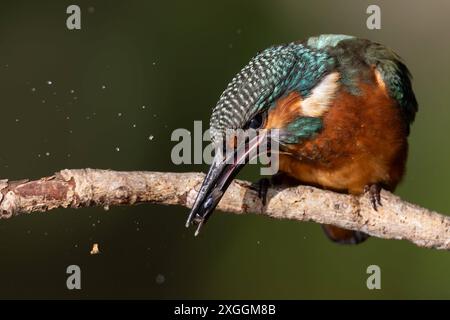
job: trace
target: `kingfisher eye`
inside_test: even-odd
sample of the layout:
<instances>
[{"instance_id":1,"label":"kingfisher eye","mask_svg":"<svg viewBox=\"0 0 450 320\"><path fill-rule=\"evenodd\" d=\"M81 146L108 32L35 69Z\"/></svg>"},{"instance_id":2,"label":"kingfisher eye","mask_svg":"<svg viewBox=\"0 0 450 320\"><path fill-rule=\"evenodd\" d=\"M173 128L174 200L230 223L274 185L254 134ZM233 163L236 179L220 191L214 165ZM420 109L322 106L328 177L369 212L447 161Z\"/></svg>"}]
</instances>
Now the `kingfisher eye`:
<instances>
[{"instance_id":1,"label":"kingfisher eye","mask_svg":"<svg viewBox=\"0 0 450 320\"><path fill-rule=\"evenodd\" d=\"M257 114L249 121L248 126L248 128L254 129L258 129L261 128L264 122L264 116L262 112L261 112Z\"/></svg>"}]
</instances>

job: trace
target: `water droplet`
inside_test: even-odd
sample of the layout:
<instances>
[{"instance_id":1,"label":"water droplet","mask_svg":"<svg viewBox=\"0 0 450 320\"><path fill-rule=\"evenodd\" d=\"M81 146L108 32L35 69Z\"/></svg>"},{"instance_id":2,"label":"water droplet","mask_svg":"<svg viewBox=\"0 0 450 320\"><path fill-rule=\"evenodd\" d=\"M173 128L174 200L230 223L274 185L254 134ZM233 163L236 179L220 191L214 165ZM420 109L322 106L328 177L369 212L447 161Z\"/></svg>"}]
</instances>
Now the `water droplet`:
<instances>
[{"instance_id":1,"label":"water droplet","mask_svg":"<svg viewBox=\"0 0 450 320\"><path fill-rule=\"evenodd\" d=\"M106 89L106 85L102 85L101 89L102 87L102 89Z\"/></svg>"},{"instance_id":2,"label":"water droplet","mask_svg":"<svg viewBox=\"0 0 450 320\"><path fill-rule=\"evenodd\" d=\"M66 116L66 120L70 120L70 116Z\"/></svg>"},{"instance_id":3,"label":"water droplet","mask_svg":"<svg viewBox=\"0 0 450 320\"><path fill-rule=\"evenodd\" d=\"M75 90L71 89L70 92L71 94L75 93Z\"/></svg>"},{"instance_id":4,"label":"water droplet","mask_svg":"<svg viewBox=\"0 0 450 320\"><path fill-rule=\"evenodd\" d=\"M133 124L132 127L135 128L136 128L136 124Z\"/></svg>"},{"instance_id":5,"label":"water droplet","mask_svg":"<svg viewBox=\"0 0 450 320\"><path fill-rule=\"evenodd\" d=\"M155 279L155 282L160 285L164 283L165 281L165 276L161 274L158 274Z\"/></svg>"},{"instance_id":6,"label":"water droplet","mask_svg":"<svg viewBox=\"0 0 450 320\"><path fill-rule=\"evenodd\" d=\"M152 63L153 66L157 65L156 64L156 61Z\"/></svg>"},{"instance_id":7,"label":"water droplet","mask_svg":"<svg viewBox=\"0 0 450 320\"><path fill-rule=\"evenodd\" d=\"M122 113L120 111L117 115L119 116L117 117L121 117L122 115Z\"/></svg>"},{"instance_id":8,"label":"water droplet","mask_svg":"<svg viewBox=\"0 0 450 320\"><path fill-rule=\"evenodd\" d=\"M15 120L15 122L19 122L20 121L17 117Z\"/></svg>"},{"instance_id":9,"label":"water droplet","mask_svg":"<svg viewBox=\"0 0 450 320\"><path fill-rule=\"evenodd\" d=\"M146 106L144 105L140 108L145 109L146 109Z\"/></svg>"},{"instance_id":10,"label":"water droplet","mask_svg":"<svg viewBox=\"0 0 450 320\"><path fill-rule=\"evenodd\" d=\"M52 85L52 80L51 82L50 80L46 82L48 85Z\"/></svg>"},{"instance_id":11,"label":"water droplet","mask_svg":"<svg viewBox=\"0 0 450 320\"><path fill-rule=\"evenodd\" d=\"M36 91L36 88L32 87L34 88L31 88L31 91L34 92Z\"/></svg>"},{"instance_id":12,"label":"water droplet","mask_svg":"<svg viewBox=\"0 0 450 320\"><path fill-rule=\"evenodd\" d=\"M119 149L121 148L117 147L114 149L118 152L121 150Z\"/></svg>"},{"instance_id":13,"label":"water droplet","mask_svg":"<svg viewBox=\"0 0 450 320\"><path fill-rule=\"evenodd\" d=\"M155 138L153 137L155 136L151 135L147 138L151 141Z\"/></svg>"},{"instance_id":14,"label":"water droplet","mask_svg":"<svg viewBox=\"0 0 450 320\"><path fill-rule=\"evenodd\" d=\"M46 152L45 154L46 156L50 156L50 152Z\"/></svg>"}]
</instances>

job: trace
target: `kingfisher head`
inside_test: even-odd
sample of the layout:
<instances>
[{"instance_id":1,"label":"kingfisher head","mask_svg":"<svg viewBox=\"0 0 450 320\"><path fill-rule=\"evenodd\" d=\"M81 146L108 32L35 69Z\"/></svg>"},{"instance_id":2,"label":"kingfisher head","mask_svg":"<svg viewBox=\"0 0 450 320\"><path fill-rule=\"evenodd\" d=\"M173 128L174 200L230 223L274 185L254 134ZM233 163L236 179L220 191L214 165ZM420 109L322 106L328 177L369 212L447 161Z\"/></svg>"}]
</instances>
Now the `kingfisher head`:
<instances>
[{"instance_id":1,"label":"kingfisher head","mask_svg":"<svg viewBox=\"0 0 450 320\"><path fill-rule=\"evenodd\" d=\"M269 48L256 55L231 81L213 109L210 122L211 139L216 151L212 164L200 189L186 224L187 227L193 222L198 224L196 236L219 202L232 180L243 166L250 160L250 154L260 147L261 143L275 139L282 152L289 153L289 147L318 133L322 127L322 116L326 111L338 87L339 73L333 71L333 60L325 51L304 43L292 43ZM258 134L247 134L245 139L238 139L231 133L235 130L244 131L257 130ZM277 132L276 136L271 134L275 128Z\"/></svg>"}]
</instances>

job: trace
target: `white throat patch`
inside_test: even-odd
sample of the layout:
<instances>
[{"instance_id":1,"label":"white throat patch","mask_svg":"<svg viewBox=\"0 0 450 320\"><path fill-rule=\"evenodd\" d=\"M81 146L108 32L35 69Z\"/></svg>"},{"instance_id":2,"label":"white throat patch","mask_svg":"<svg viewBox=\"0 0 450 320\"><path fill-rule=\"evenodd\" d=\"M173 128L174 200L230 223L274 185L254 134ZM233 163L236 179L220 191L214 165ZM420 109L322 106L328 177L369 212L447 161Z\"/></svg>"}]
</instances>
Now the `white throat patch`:
<instances>
[{"instance_id":1,"label":"white throat patch","mask_svg":"<svg viewBox=\"0 0 450 320\"><path fill-rule=\"evenodd\" d=\"M319 117L323 115L328 109L335 96L335 94L339 87L339 81L340 76L338 72L334 72L324 77L324 79L311 91L311 95L307 98L301 102L301 110L304 116L313 117Z\"/></svg>"}]
</instances>

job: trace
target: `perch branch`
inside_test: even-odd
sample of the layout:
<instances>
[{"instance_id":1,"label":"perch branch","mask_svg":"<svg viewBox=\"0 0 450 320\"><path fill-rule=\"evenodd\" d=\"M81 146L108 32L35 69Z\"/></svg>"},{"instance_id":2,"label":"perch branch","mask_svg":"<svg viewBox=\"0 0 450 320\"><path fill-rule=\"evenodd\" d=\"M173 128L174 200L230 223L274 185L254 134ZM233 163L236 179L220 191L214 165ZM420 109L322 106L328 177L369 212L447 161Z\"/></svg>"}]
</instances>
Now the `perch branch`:
<instances>
[{"instance_id":1,"label":"perch branch","mask_svg":"<svg viewBox=\"0 0 450 320\"><path fill-rule=\"evenodd\" d=\"M404 201L383 189L381 196L383 205L376 212L371 206L367 194L358 197L336 193L306 186L270 188L268 192L268 203L264 208L260 200L247 181L234 180L218 206L219 210L238 214L255 213L281 219L290 219L302 221L312 221L324 224L330 224L349 229L362 231L376 237L388 239L401 239L408 240L422 247L450 250L450 217L443 215ZM113 205L131 205L143 202L170 205L192 206L195 197L204 175L199 173L128 172L120 172L108 170L86 169L69 170L65 169L52 176L32 181L25 180L17 181L0 180L0 218L8 218L24 213L40 212L58 208L74 208L92 206L101 206L106 209Z\"/></svg>"}]
</instances>

